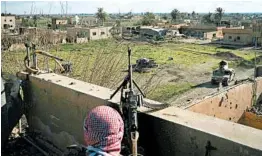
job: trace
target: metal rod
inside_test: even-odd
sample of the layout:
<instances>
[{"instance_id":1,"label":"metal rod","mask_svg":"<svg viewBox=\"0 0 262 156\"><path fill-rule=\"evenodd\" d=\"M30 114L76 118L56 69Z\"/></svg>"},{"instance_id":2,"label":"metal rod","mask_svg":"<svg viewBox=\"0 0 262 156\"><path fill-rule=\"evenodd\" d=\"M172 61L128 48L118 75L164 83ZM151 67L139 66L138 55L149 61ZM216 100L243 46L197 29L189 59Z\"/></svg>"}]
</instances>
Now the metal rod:
<instances>
[{"instance_id":1,"label":"metal rod","mask_svg":"<svg viewBox=\"0 0 262 156\"><path fill-rule=\"evenodd\" d=\"M49 154L42 149L30 140L27 138L23 136L22 138L24 139L29 143L36 148L42 153L46 156L49 156Z\"/></svg>"},{"instance_id":2,"label":"metal rod","mask_svg":"<svg viewBox=\"0 0 262 156\"><path fill-rule=\"evenodd\" d=\"M143 97L147 97L145 95L138 86L136 82L133 80L133 84L134 83L136 87L142 95Z\"/></svg>"},{"instance_id":3,"label":"metal rod","mask_svg":"<svg viewBox=\"0 0 262 156\"><path fill-rule=\"evenodd\" d=\"M128 57L129 71L129 79L130 87L130 91L133 91L133 86L132 73L131 57L131 49L132 48L128 47Z\"/></svg>"}]
</instances>

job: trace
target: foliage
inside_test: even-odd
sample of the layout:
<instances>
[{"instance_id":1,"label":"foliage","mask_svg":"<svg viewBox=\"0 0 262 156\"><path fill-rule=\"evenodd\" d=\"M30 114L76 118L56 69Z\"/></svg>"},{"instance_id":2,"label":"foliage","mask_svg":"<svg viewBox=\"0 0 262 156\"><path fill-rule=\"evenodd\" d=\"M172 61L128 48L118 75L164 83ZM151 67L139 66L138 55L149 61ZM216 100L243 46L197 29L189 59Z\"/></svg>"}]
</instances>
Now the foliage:
<instances>
[{"instance_id":1,"label":"foliage","mask_svg":"<svg viewBox=\"0 0 262 156\"><path fill-rule=\"evenodd\" d=\"M168 17L165 13L165 16L164 14L162 18L165 20L169 19L168 18Z\"/></svg>"},{"instance_id":2,"label":"foliage","mask_svg":"<svg viewBox=\"0 0 262 156\"><path fill-rule=\"evenodd\" d=\"M193 85L188 83L184 83L180 84L166 84L156 88L155 90L151 92L147 95L150 99L154 100L158 100L159 101L164 102L176 95L183 93L192 88Z\"/></svg>"},{"instance_id":3,"label":"foliage","mask_svg":"<svg viewBox=\"0 0 262 156\"><path fill-rule=\"evenodd\" d=\"M177 9L173 9L171 13L172 20L175 21L177 20L180 14L179 10Z\"/></svg>"},{"instance_id":4,"label":"foliage","mask_svg":"<svg viewBox=\"0 0 262 156\"><path fill-rule=\"evenodd\" d=\"M153 24L155 19L155 15L154 14L150 12L146 12L143 17L142 22L141 24L144 25L152 25Z\"/></svg>"},{"instance_id":5,"label":"foliage","mask_svg":"<svg viewBox=\"0 0 262 156\"><path fill-rule=\"evenodd\" d=\"M102 26L106 20L107 14L104 10L103 8L98 8L96 15L97 18L101 21L102 21Z\"/></svg>"},{"instance_id":6,"label":"foliage","mask_svg":"<svg viewBox=\"0 0 262 156\"><path fill-rule=\"evenodd\" d=\"M34 22L28 19L22 18L22 26L27 27L33 27L34 26Z\"/></svg>"},{"instance_id":7,"label":"foliage","mask_svg":"<svg viewBox=\"0 0 262 156\"><path fill-rule=\"evenodd\" d=\"M210 24L213 23L212 18L212 13L209 12L209 13L205 15L202 17L203 19L202 18L203 22L204 23Z\"/></svg>"},{"instance_id":8,"label":"foliage","mask_svg":"<svg viewBox=\"0 0 262 156\"><path fill-rule=\"evenodd\" d=\"M142 43L120 42L110 39L105 40L90 41L88 44L67 44L57 45L57 47L50 47L48 51L54 55L62 58L73 63L73 72L68 76L76 79L114 89L122 82L123 78L127 73L121 71L128 69L127 68L127 54L126 50L127 46L133 47L132 58L131 62L133 63L140 58L152 58L162 67L166 65L171 66L176 66L190 68L201 65L205 62L216 63L222 59L213 56L218 51L225 52L229 49L222 48L218 48L215 46L206 46L193 44L181 43L176 44L172 43L166 43L159 45L146 44ZM172 82L167 82L156 85L155 81L150 81L151 79L157 71L153 71L153 73L147 74L140 74L134 73L134 78L142 90L146 92L148 97L162 102L167 100L171 97L183 93L192 87L192 84L184 82L179 82L175 84ZM5 72L14 74L19 71L24 69L23 60L25 56L25 50L21 50L20 52L2 52L2 71ZM231 50L231 52L246 59L251 61L254 57L254 51L248 51L246 52L237 50ZM38 56L39 61L38 61L40 69L44 69L44 56ZM49 65L52 70L54 67L54 63L49 60ZM44 45L48 45L44 37L41 41ZM156 81L164 77L155 77ZM168 62L169 57L175 58ZM42 34L48 38L49 34ZM163 70L163 68L159 68L159 70Z\"/></svg>"},{"instance_id":9,"label":"foliage","mask_svg":"<svg viewBox=\"0 0 262 156\"><path fill-rule=\"evenodd\" d=\"M221 24L220 23L222 19L222 15L223 17L224 12L223 8L219 7L217 9L216 7L215 14L215 21L217 24Z\"/></svg>"},{"instance_id":10,"label":"foliage","mask_svg":"<svg viewBox=\"0 0 262 156\"><path fill-rule=\"evenodd\" d=\"M194 10L191 15L193 19L196 17L196 14Z\"/></svg>"},{"instance_id":11,"label":"foliage","mask_svg":"<svg viewBox=\"0 0 262 156\"><path fill-rule=\"evenodd\" d=\"M35 27L37 27L37 16L35 14L33 17L33 22Z\"/></svg>"}]
</instances>

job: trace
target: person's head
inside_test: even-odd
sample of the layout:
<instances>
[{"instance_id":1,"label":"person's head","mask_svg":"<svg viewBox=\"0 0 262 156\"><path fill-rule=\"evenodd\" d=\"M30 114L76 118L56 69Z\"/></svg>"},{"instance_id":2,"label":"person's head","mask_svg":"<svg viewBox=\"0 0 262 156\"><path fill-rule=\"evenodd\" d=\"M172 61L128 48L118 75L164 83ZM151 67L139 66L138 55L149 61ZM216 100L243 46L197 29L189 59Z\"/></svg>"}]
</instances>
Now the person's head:
<instances>
[{"instance_id":1,"label":"person's head","mask_svg":"<svg viewBox=\"0 0 262 156\"><path fill-rule=\"evenodd\" d=\"M121 142L123 138L124 130L124 124L122 118L118 112L114 109L108 106L98 106L88 112L86 119L85 117L84 126L84 136L85 142L87 146L93 146L113 155L117 155L120 154L121 148Z\"/></svg>"}]
</instances>

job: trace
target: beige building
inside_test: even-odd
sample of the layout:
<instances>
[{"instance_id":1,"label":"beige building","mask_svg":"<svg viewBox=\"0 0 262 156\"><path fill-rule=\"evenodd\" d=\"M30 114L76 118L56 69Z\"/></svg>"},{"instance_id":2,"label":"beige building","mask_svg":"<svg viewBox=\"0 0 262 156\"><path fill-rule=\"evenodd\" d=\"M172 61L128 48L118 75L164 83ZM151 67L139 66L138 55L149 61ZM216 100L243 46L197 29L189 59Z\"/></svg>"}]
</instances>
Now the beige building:
<instances>
[{"instance_id":1,"label":"beige building","mask_svg":"<svg viewBox=\"0 0 262 156\"><path fill-rule=\"evenodd\" d=\"M52 18L52 29L57 29L61 27L62 26L64 26L68 24L68 19L64 18Z\"/></svg>"},{"instance_id":2,"label":"beige building","mask_svg":"<svg viewBox=\"0 0 262 156\"><path fill-rule=\"evenodd\" d=\"M110 29L113 27L100 27L98 28L90 28L89 35L89 40L92 40L103 39L111 37Z\"/></svg>"},{"instance_id":3,"label":"beige building","mask_svg":"<svg viewBox=\"0 0 262 156\"><path fill-rule=\"evenodd\" d=\"M253 37L258 39L258 45L262 46L262 23L256 23L258 24L253 24Z\"/></svg>"},{"instance_id":4,"label":"beige building","mask_svg":"<svg viewBox=\"0 0 262 156\"><path fill-rule=\"evenodd\" d=\"M199 25L196 25L192 26L181 26L179 29L182 34L193 37L200 38L204 38L208 36L209 37L210 35L209 34L207 35L206 33L217 31L217 30L216 26L211 26Z\"/></svg>"},{"instance_id":5,"label":"beige building","mask_svg":"<svg viewBox=\"0 0 262 156\"><path fill-rule=\"evenodd\" d=\"M75 42L79 41L83 42L87 42L91 40L105 39L111 37L111 31L112 27L105 27L87 28L76 27L72 28L68 28L67 31L67 40L70 42ZM81 38L83 39L78 39Z\"/></svg>"},{"instance_id":6,"label":"beige building","mask_svg":"<svg viewBox=\"0 0 262 156\"><path fill-rule=\"evenodd\" d=\"M225 28L223 29L222 30L222 31L224 35L223 41L225 44L238 45L252 45L253 43L253 38L252 33L253 33L252 29L246 29L230 28Z\"/></svg>"},{"instance_id":7,"label":"beige building","mask_svg":"<svg viewBox=\"0 0 262 156\"><path fill-rule=\"evenodd\" d=\"M13 29L11 30L15 29L15 20L16 20L14 15L9 15L11 16L6 15L8 16L1 16L1 29Z\"/></svg>"}]
</instances>

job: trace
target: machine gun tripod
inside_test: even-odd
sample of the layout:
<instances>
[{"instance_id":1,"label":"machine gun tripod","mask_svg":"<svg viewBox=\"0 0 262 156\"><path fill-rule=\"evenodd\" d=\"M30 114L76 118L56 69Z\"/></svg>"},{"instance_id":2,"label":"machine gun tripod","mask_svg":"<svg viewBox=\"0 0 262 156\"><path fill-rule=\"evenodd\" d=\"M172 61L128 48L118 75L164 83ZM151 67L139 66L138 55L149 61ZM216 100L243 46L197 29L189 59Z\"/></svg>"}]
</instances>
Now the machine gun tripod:
<instances>
[{"instance_id":1,"label":"machine gun tripod","mask_svg":"<svg viewBox=\"0 0 262 156\"><path fill-rule=\"evenodd\" d=\"M132 74L131 55L131 50L129 46L128 49L128 75L127 75L122 83L117 89L110 97L111 100L119 90L121 90L120 105L120 110L122 114L122 116L124 120L124 129L125 127L123 143L125 145L123 150L122 151L125 156L125 154L129 155L132 154L132 156L138 156L138 150L137 143L139 136L138 128L137 111L137 107L143 106L143 97L145 97L141 90L136 83L132 78ZM135 94L133 86L134 84L141 94ZM129 89L126 92L125 89ZM129 82L129 86L128 88L128 84Z\"/></svg>"}]
</instances>

